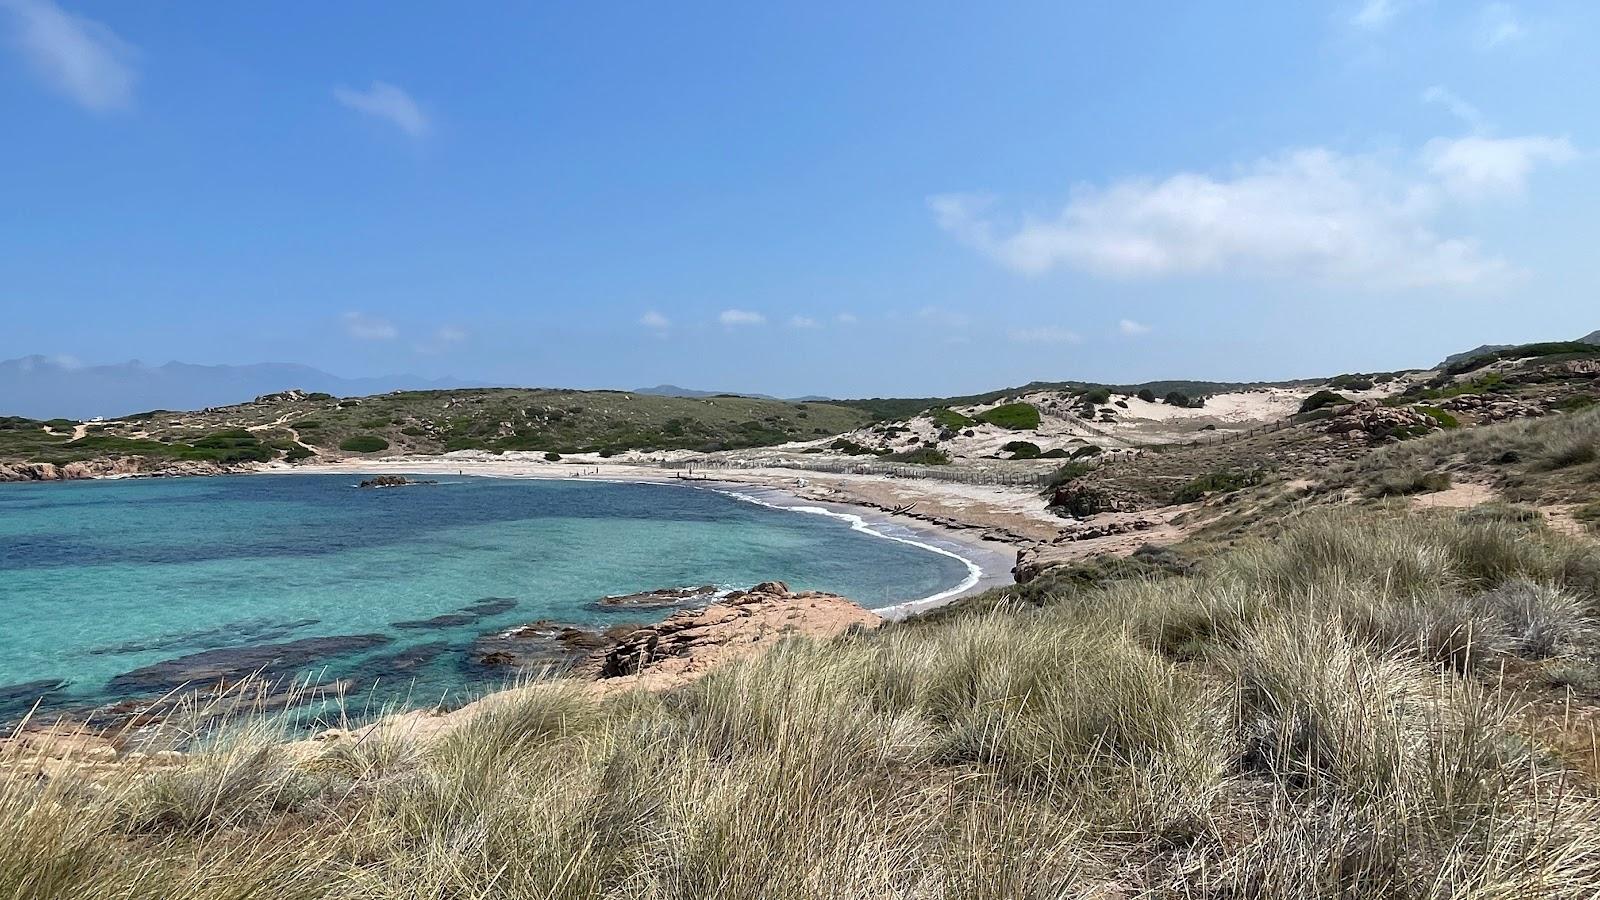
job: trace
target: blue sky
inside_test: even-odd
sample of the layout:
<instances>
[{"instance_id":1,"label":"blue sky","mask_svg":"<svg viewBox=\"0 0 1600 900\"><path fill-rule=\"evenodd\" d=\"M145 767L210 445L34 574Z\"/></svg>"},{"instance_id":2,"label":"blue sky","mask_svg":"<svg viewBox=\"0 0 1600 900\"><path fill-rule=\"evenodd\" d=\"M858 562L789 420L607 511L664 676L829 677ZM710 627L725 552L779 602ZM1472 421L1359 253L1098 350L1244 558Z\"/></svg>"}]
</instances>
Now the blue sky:
<instances>
[{"instance_id":1,"label":"blue sky","mask_svg":"<svg viewBox=\"0 0 1600 900\"><path fill-rule=\"evenodd\" d=\"M1600 80L1600 3L1359 0L1324 3L486 4L239 4L0 0L0 358L39 353L82 361L303 362L345 375L408 372L540 385L632 387L664 381L705 388L845 396L972 391L1038 379L1283 378L1422 365L1475 343L1571 337L1600 328L1595 87Z\"/></svg>"}]
</instances>

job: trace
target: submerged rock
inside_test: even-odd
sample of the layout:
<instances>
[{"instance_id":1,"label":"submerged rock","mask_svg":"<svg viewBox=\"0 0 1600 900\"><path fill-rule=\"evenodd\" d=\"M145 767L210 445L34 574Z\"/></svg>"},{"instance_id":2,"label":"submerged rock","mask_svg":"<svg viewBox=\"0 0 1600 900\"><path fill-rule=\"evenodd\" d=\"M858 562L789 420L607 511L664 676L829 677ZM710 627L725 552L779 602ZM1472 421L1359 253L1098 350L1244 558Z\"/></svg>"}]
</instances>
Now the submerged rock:
<instances>
[{"instance_id":1,"label":"submerged rock","mask_svg":"<svg viewBox=\"0 0 1600 900\"><path fill-rule=\"evenodd\" d=\"M719 589L713 585L703 585L696 587L669 588L601 598L596 604L602 607L634 607L638 608L684 606L693 601L708 602L715 599Z\"/></svg>"},{"instance_id":2,"label":"submerged rock","mask_svg":"<svg viewBox=\"0 0 1600 900\"><path fill-rule=\"evenodd\" d=\"M565 669L587 659L596 652L610 646L639 627L634 624L617 625L599 632L545 620L541 620L514 628L481 636L474 642L468 654L470 664L479 667L529 672L550 669Z\"/></svg>"},{"instance_id":3,"label":"submerged rock","mask_svg":"<svg viewBox=\"0 0 1600 900\"><path fill-rule=\"evenodd\" d=\"M454 627L474 624L482 619L503 613L517 606L519 601L509 598L486 598L461 608L459 612L443 614L426 619L416 620L406 620L390 623L390 627L398 629L422 629Z\"/></svg>"},{"instance_id":4,"label":"submerged rock","mask_svg":"<svg viewBox=\"0 0 1600 900\"><path fill-rule=\"evenodd\" d=\"M307 638L284 643L212 649L148 665L114 677L107 683L107 692L115 694L154 694L181 688L235 683L257 674L265 681L274 681L324 664L332 657L363 651L391 643L393 638L378 633Z\"/></svg>"},{"instance_id":5,"label":"submerged rock","mask_svg":"<svg viewBox=\"0 0 1600 900\"><path fill-rule=\"evenodd\" d=\"M5 685L0 685L0 721L7 721L25 716L38 702L50 700L52 696L67 686L68 682L64 679L41 679L32 681Z\"/></svg>"}]
</instances>

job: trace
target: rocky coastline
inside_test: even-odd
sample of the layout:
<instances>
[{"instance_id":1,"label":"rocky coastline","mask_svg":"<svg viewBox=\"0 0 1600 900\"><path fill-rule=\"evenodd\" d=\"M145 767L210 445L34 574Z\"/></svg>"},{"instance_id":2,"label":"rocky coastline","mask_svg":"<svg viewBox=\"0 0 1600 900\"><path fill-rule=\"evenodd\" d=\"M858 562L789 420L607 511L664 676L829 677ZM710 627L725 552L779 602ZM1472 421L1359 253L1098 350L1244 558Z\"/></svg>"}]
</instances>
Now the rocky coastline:
<instances>
[{"instance_id":1,"label":"rocky coastline","mask_svg":"<svg viewBox=\"0 0 1600 900\"><path fill-rule=\"evenodd\" d=\"M253 466L238 464L225 464L200 460L176 461L155 459L144 457L108 457L60 464L44 462L20 462L0 463L0 483L15 482L52 482L106 478L204 476L245 473L255 471Z\"/></svg>"}]
</instances>

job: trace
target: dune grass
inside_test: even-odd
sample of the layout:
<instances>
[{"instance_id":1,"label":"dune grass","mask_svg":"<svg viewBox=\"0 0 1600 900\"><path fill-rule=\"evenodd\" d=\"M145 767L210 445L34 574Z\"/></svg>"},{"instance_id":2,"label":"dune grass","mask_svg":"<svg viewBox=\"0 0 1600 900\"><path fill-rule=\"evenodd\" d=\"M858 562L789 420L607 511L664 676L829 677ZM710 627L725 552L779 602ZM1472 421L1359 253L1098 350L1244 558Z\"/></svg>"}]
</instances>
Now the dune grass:
<instances>
[{"instance_id":1,"label":"dune grass","mask_svg":"<svg viewBox=\"0 0 1600 900\"><path fill-rule=\"evenodd\" d=\"M0 897L632 898L1503 897L1588 897L1600 883L1600 802L1587 768L1543 743L1501 675L1514 668L1550 667L1550 680L1599 651L1600 565L1594 546L1521 517L1350 510L1305 515L1275 538L1211 559L1198 573L1064 588L1017 604L1000 593L961 611L823 642L795 638L670 693L599 696L578 682L544 681L515 691L463 726L426 742L397 727L292 753L258 728L215 736L181 766L98 777L12 766L0 784Z\"/></svg>"}]
</instances>

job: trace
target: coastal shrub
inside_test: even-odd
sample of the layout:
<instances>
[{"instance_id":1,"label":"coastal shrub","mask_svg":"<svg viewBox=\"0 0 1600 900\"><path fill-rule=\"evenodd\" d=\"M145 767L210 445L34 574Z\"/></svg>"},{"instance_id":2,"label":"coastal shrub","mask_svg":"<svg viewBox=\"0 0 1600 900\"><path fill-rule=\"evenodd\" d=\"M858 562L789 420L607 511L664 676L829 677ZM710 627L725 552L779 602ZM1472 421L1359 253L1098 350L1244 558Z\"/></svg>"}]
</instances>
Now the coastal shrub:
<instances>
[{"instance_id":1,"label":"coastal shrub","mask_svg":"<svg viewBox=\"0 0 1600 900\"><path fill-rule=\"evenodd\" d=\"M1302 401L1298 411L1303 414L1315 411L1329 406L1346 404L1351 403L1347 398L1330 390L1324 389L1317 391Z\"/></svg>"},{"instance_id":2,"label":"coastal shrub","mask_svg":"<svg viewBox=\"0 0 1600 900\"><path fill-rule=\"evenodd\" d=\"M1084 393L1081 398L1082 402L1086 404L1100 405L1104 405L1110 402L1111 398L1111 393L1109 388L1105 387L1097 387L1089 390Z\"/></svg>"},{"instance_id":3,"label":"coastal shrub","mask_svg":"<svg viewBox=\"0 0 1600 900\"><path fill-rule=\"evenodd\" d=\"M1376 384L1372 378L1364 375L1354 374L1343 374L1330 379L1328 383L1331 388L1358 391L1370 390Z\"/></svg>"},{"instance_id":4,"label":"coastal shrub","mask_svg":"<svg viewBox=\"0 0 1600 900\"><path fill-rule=\"evenodd\" d=\"M1592 530L1600 531L1600 501L1595 501L1576 508L1572 514L1575 520L1585 525Z\"/></svg>"},{"instance_id":5,"label":"coastal shrub","mask_svg":"<svg viewBox=\"0 0 1600 900\"><path fill-rule=\"evenodd\" d=\"M1426 472L1418 469L1406 468L1398 468L1381 472L1368 487L1367 496L1377 498L1393 496L1404 496L1441 491L1450 488L1452 480L1447 472Z\"/></svg>"},{"instance_id":6,"label":"coastal shrub","mask_svg":"<svg viewBox=\"0 0 1600 900\"><path fill-rule=\"evenodd\" d=\"M950 457L943 451L931 446L922 446L917 449L887 454L882 457L885 461L914 464L929 465L946 465L950 463Z\"/></svg>"},{"instance_id":7,"label":"coastal shrub","mask_svg":"<svg viewBox=\"0 0 1600 900\"><path fill-rule=\"evenodd\" d=\"M1191 408L1197 408L1204 406L1204 398L1192 398L1187 394L1181 391L1174 390L1165 395L1164 400L1166 404L1178 407Z\"/></svg>"},{"instance_id":8,"label":"coastal shrub","mask_svg":"<svg viewBox=\"0 0 1600 900\"><path fill-rule=\"evenodd\" d=\"M1039 426L1041 419L1038 409L1031 404L1023 402L1017 402L997 406L981 413L976 417L980 420L1009 430L1034 430Z\"/></svg>"},{"instance_id":9,"label":"coastal shrub","mask_svg":"<svg viewBox=\"0 0 1600 900\"><path fill-rule=\"evenodd\" d=\"M829 448L852 456L861 455L883 455L889 451L869 448L852 440L840 437L829 443Z\"/></svg>"},{"instance_id":10,"label":"coastal shrub","mask_svg":"<svg viewBox=\"0 0 1600 900\"><path fill-rule=\"evenodd\" d=\"M548 462L558 462L562 460L562 456L560 453L552 452L546 452L543 456L544 460Z\"/></svg>"},{"instance_id":11,"label":"coastal shrub","mask_svg":"<svg viewBox=\"0 0 1600 900\"><path fill-rule=\"evenodd\" d=\"M1057 447L1043 452L1039 454L1039 458L1044 459L1058 459L1069 458L1072 454L1065 449Z\"/></svg>"},{"instance_id":12,"label":"coastal shrub","mask_svg":"<svg viewBox=\"0 0 1600 900\"><path fill-rule=\"evenodd\" d=\"M1265 479L1266 472L1261 468L1217 471L1197 477L1179 488L1170 501L1173 505L1194 502L1214 493L1224 493L1259 484Z\"/></svg>"},{"instance_id":13,"label":"coastal shrub","mask_svg":"<svg viewBox=\"0 0 1600 900\"><path fill-rule=\"evenodd\" d=\"M1048 488L1053 489L1085 475L1095 470L1097 466L1091 463L1079 461L1072 461L1063 465L1052 472L1047 482Z\"/></svg>"},{"instance_id":14,"label":"coastal shrub","mask_svg":"<svg viewBox=\"0 0 1600 900\"><path fill-rule=\"evenodd\" d=\"M287 449L285 453L284 460L291 463L296 462L316 456L316 452L305 446L297 443Z\"/></svg>"},{"instance_id":15,"label":"coastal shrub","mask_svg":"<svg viewBox=\"0 0 1600 900\"><path fill-rule=\"evenodd\" d=\"M1142 388L1137 392L1136 396L1142 401L1149 403L1153 403L1157 400L1155 393L1149 388Z\"/></svg>"},{"instance_id":16,"label":"coastal shrub","mask_svg":"<svg viewBox=\"0 0 1600 900\"><path fill-rule=\"evenodd\" d=\"M1096 445L1089 444L1078 448L1071 453L1071 459L1083 459L1095 457L1100 455L1104 452L1102 448Z\"/></svg>"},{"instance_id":17,"label":"coastal shrub","mask_svg":"<svg viewBox=\"0 0 1600 900\"><path fill-rule=\"evenodd\" d=\"M1459 427L1460 423L1458 419L1450 413L1442 409L1435 407L1423 405L1413 407L1419 412L1434 420L1441 428L1452 429Z\"/></svg>"},{"instance_id":18,"label":"coastal shrub","mask_svg":"<svg viewBox=\"0 0 1600 900\"><path fill-rule=\"evenodd\" d=\"M1037 444L1026 441L1010 441L1000 447L1001 451L1013 454L1013 459L1029 459L1038 458L1041 454L1041 449Z\"/></svg>"},{"instance_id":19,"label":"coastal shrub","mask_svg":"<svg viewBox=\"0 0 1600 900\"><path fill-rule=\"evenodd\" d=\"M389 448L389 443L383 438L373 435L358 435L346 439L339 444L339 449L347 452L364 453L380 452Z\"/></svg>"},{"instance_id":20,"label":"coastal shrub","mask_svg":"<svg viewBox=\"0 0 1600 900\"><path fill-rule=\"evenodd\" d=\"M928 414L933 422L943 428L952 429L963 429L975 424L976 420L952 409L941 407L931 410Z\"/></svg>"},{"instance_id":21,"label":"coastal shrub","mask_svg":"<svg viewBox=\"0 0 1600 900\"><path fill-rule=\"evenodd\" d=\"M1592 462L1600 457L1600 442L1595 435L1578 432L1552 437L1548 444L1537 457L1537 464L1541 469L1552 470L1563 469Z\"/></svg>"}]
</instances>

